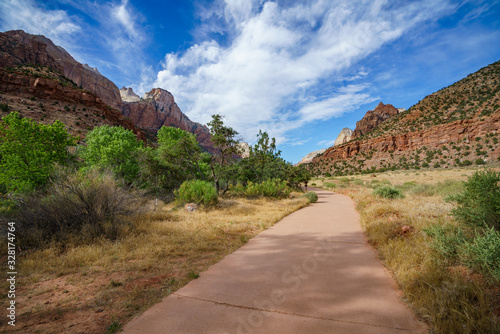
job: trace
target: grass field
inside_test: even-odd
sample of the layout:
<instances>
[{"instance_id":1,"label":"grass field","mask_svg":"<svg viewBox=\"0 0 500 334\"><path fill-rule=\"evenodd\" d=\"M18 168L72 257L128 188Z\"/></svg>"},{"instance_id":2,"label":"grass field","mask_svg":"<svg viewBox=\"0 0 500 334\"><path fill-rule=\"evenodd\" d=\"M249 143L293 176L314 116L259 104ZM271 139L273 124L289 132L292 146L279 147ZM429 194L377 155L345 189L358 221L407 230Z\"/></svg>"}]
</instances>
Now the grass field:
<instances>
[{"instance_id":1,"label":"grass field","mask_svg":"<svg viewBox=\"0 0 500 334\"><path fill-rule=\"evenodd\" d=\"M450 214L455 204L444 199L448 196L459 193L463 190L463 182L474 173L475 169L455 169L412 172L393 172L370 175L311 180L318 186L349 195L353 198L360 213L362 226L369 241L377 250L381 260L392 273L404 294L404 298L420 317L430 324L434 333L500 333L500 296L499 281L484 275L466 266L455 257L447 257L435 247L436 243L427 231L433 228L444 226L451 229L460 227L466 235L475 233L458 223ZM405 198L386 199L374 195L374 189L381 185L386 185L401 192Z\"/></svg>"},{"instance_id":2,"label":"grass field","mask_svg":"<svg viewBox=\"0 0 500 334\"><path fill-rule=\"evenodd\" d=\"M61 247L56 246L22 255L18 258L19 272L16 297L17 307L16 328L9 328L9 332L30 333L113 333L129 320L197 277L203 271L244 244L251 238L292 212L307 205L307 200L298 193L296 198L280 200L260 199L221 199L215 207L209 210L201 209L191 213L171 205L158 207L156 212L151 211L142 215L137 219L135 228L126 233L117 241L101 240L90 245ZM7 330L6 318L1 320L1 331ZM2 283L2 288L7 288L6 283ZM4 301L1 307L7 307Z\"/></svg>"}]
</instances>

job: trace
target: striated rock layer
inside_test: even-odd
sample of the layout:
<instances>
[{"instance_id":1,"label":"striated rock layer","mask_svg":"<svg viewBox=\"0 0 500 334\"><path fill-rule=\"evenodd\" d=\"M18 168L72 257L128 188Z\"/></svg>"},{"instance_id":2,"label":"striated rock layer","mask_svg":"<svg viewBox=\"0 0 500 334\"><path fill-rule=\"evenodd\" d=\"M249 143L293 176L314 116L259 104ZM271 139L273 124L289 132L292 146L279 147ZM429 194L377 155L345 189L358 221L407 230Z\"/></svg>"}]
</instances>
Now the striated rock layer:
<instances>
[{"instance_id":1,"label":"striated rock layer","mask_svg":"<svg viewBox=\"0 0 500 334\"><path fill-rule=\"evenodd\" d=\"M343 128L340 133L337 137L334 143L334 146L336 146L349 142L351 139L354 131L348 128Z\"/></svg>"},{"instance_id":2,"label":"striated rock layer","mask_svg":"<svg viewBox=\"0 0 500 334\"><path fill-rule=\"evenodd\" d=\"M0 68L10 67L14 68L20 65L39 65L56 70L83 89L75 89L61 90L61 86L49 88L51 92L57 95L57 99L78 103L87 99L94 99L94 103L102 103L117 109L111 113L110 117L120 112L127 117L137 126L155 134L163 125L176 127L196 134L201 147L209 151L213 150L208 129L200 124L191 121L184 115L175 102L173 96L167 91L160 89L154 89L143 96L143 100L129 88L118 89L116 85L104 76L95 68L91 68L86 64L82 65L60 46L56 46L52 41L42 35L32 35L19 30L0 33ZM27 89L24 82L14 88L38 96L40 91L33 90L32 83L28 83ZM12 77L6 77L5 85L9 88ZM49 85L58 85L54 81ZM60 94L69 94L64 97Z\"/></svg>"},{"instance_id":3,"label":"striated rock layer","mask_svg":"<svg viewBox=\"0 0 500 334\"><path fill-rule=\"evenodd\" d=\"M130 130L141 140L146 141L146 134L129 120L124 117L118 110L111 108L100 99L96 94L69 86L63 85L55 79L40 77L36 77L19 73L10 73L0 68L0 102L8 105L10 110L2 111L2 117L12 111L17 111L22 115L50 125L57 119L66 124L68 131L74 135L79 135L82 140L86 132L96 126L106 124L112 126L118 125Z\"/></svg>"},{"instance_id":4,"label":"striated rock layer","mask_svg":"<svg viewBox=\"0 0 500 334\"><path fill-rule=\"evenodd\" d=\"M40 35L32 35L19 30L0 33L0 67L36 64L53 68L61 72L65 76L73 81L79 86L94 93L101 98L103 102L115 108L119 109L121 104L121 99L118 87L111 81L102 75L94 68L79 63L66 51L61 47L55 45L52 41L45 37Z\"/></svg>"},{"instance_id":5,"label":"striated rock layer","mask_svg":"<svg viewBox=\"0 0 500 334\"><path fill-rule=\"evenodd\" d=\"M378 106L373 110L368 111L362 119L356 123L356 127L352 135L352 139L359 137L366 134L379 125L384 122L388 119L398 114L400 112L393 105L389 104L384 105L381 101Z\"/></svg>"},{"instance_id":6,"label":"striated rock layer","mask_svg":"<svg viewBox=\"0 0 500 334\"><path fill-rule=\"evenodd\" d=\"M425 147L429 149L435 149L440 148L445 144L456 143L461 142L470 143L474 141L476 137L484 138L487 133L500 133L500 112L496 112L495 114L482 120L472 119L459 120L454 122L438 125L416 132L393 135L381 136L369 139L350 142L340 146L331 147L320 157L313 159L314 164L326 161L346 160L354 157L359 154L373 154L372 158L366 161L368 167L375 165L379 160L388 158L389 152L397 156L402 156L411 151ZM490 155L497 158L500 154L500 146L497 146Z\"/></svg>"},{"instance_id":7,"label":"striated rock layer","mask_svg":"<svg viewBox=\"0 0 500 334\"><path fill-rule=\"evenodd\" d=\"M176 127L192 133L196 135L201 147L207 151L212 152L213 148L210 136L209 129L205 126L192 121L183 113L175 102L173 95L169 92L160 88L156 88L143 95L143 100L136 102L123 102L122 111L123 115L129 118L135 124L141 128L149 131L155 133L163 126L167 126Z\"/></svg>"}]
</instances>

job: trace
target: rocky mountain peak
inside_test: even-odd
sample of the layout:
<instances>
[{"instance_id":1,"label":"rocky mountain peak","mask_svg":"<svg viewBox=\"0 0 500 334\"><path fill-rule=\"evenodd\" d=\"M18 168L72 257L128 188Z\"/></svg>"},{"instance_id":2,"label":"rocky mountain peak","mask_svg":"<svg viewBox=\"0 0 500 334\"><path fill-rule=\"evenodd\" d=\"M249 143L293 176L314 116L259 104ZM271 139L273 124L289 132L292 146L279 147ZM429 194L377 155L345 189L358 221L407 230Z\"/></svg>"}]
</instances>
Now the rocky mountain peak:
<instances>
[{"instance_id":1,"label":"rocky mountain peak","mask_svg":"<svg viewBox=\"0 0 500 334\"><path fill-rule=\"evenodd\" d=\"M137 102L141 100L141 98L136 94L134 92L132 88L128 88L122 87L122 89L120 89L120 93L122 101L125 102Z\"/></svg>"},{"instance_id":2,"label":"rocky mountain peak","mask_svg":"<svg viewBox=\"0 0 500 334\"><path fill-rule=\"evenodd\" d=\"M398 114L400 112L393 105L389 104L383 104L381 101L374 110L369 110L361 120L356 123L356 127L352 135L352 139L359 137L366 134L379 125L388 119Z\"/></svg>"},{"instance_id":3,"label":"rocky mountain peak","mask_svg":"<svg viewBox=\"0 0 500 334\"><path fill-rule=\"evenodd\" d=\"M121 99L118 87L108 79L99 73L96 69L89 66L84 66L73 58L64 48L57 46L49 39L40 35L32 35L20 30L15 30L0 33L0 67L15 67L19 65L25 65L36 64L55 69L82 88L90 91L98 95L103 102L115 108L119 109L121 104Z\"/></svg>"},{"instance_id":4,"label":"rocky mountain peak","mask_svg":"<svg viewBox=\"0 0 500 334\"><path fill-rule=\"evenodd\" d=\"M131 119L134 124L155 134L162 126L167 126L176 127L192 133L196 135L201 147L208 151L213 151L213 147L210 138L210 133L207 127L192 121L182 112L176 103L172 94L166 90L159 88L155 88L144 94L142 100L134 102L129 102L124 100L122 108L123 115Z\"/></svg>"},{"instance_id":5,"label":"rocky mountain peak","mask_svg":"<svg viewBox=\"0 0 500 334\"><path fill-rule=\"evenodd\" d=\"M337 146L346 143L351 140L351 139L353 132L354 131L348 128L343 128L340 133L337 137L334 143L334 146Z\"/></svg>"}]
</instances>

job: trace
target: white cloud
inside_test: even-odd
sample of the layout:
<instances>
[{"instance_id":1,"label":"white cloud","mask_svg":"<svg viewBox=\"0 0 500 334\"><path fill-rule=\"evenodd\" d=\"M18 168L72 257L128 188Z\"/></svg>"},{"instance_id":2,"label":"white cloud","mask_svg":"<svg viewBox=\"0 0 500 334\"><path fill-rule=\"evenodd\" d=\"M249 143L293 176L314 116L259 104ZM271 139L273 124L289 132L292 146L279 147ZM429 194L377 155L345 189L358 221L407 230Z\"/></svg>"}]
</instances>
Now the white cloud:
<instances>
[{"instance_id":1,"label":"white cloud","mask_svg":"<svg viewBox=\"0 0 500 334\"><path fill-rule=\"evenodd\" d=\"M337 117L375 100L368 86L350 85L344 88L335 88L334 76L351 69L352 65L377 50L386 43L396 40L415 25L434 16L439 17L447 8L446 3L428 0L396 6L388 1L334 1L320 0L294 4L284 8L274 2L234 0L218 1L210 13L199 16L205 19L204 33L199 35L207 38L210 32L224 33L226 38L222 44L213 39L205 39L182 53L168 53L165 58L164 69L158 73L155 84L172 92L180 106L191 118L204 123L209 121L211 114L219 113L225 115L228 124L241 132L245 140L252 140L260 128L286 141L286 133L307 123ZM352 82L366 75L366 70L358 70ZM208 23L213 24L213 28L207 28Z\"/></svg>"},{"instance_id":2,"label":"white cloud","mask_svg":"<svg viewBox=\"0 0 500 334\"><path fill-rule=\"evenodd\" d=\"M122 0L107 2L97 2L90 0L59 0L68 6L73 8L75 15L73 16L62 10L48 10L43 4L30 0L2 0L0 4L0 26L1 30L21 29L32 34L41 34L52 40L55 44L63 47L77 60L99 68L100 72L110 77L114 73L118 73L122 80L121 84L127 84L127 81L135 83L140 76L142 82L152 84L156 74L145 62L144 49L149 41L143 24L144 18L131 5L128 0ZM134 87L143 89L145 85L138 84ZM92 20L92 25L85 21L88 17ZM153 79L147 80L148 75Z\"/></svg>"},{"instance_id":3,"label":"white cloud","mask_svg":"<svg viewBox=\"0 0 500 334\"><path fill-rule=\"evenodd\" d=\"M318 141L318 145L319 145L323 147L330 147L334 145L335 141L336 140L324 140L319 142Z\"/></svg>"},{"instance_id":4,"label":"white cloud","mask_svg":"<svg viewBox=\"0 0 500 334\"><path fill-rule=\"evenodd\" d=\"M48 10L41 7L32 0L2 0L0 3L0 27L3 31L20 29L35 34L40 34L50 38L57 44L71 44L71 36L81 30L80 25L64 11L60 10Z\"/></svg>"}]
</instances>

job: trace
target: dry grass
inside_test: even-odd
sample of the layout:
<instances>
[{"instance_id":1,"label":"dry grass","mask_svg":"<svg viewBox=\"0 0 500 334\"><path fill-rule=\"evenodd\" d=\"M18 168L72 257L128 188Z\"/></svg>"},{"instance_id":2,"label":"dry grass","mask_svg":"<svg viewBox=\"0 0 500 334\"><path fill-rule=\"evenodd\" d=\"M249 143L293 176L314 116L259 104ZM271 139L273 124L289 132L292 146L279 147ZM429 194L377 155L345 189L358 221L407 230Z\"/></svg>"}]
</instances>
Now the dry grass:
<instances>
[{"instance_id":1,"label":"dry grass","mask_svg":"<svg viewBox=\"0 0 500 334\"><path fill-rule=\"evenodd\" d=\"M466 181L468 177L472 175L479 168L456 168L452 169L443 169L421 170L417 171L413 170L409 171L390 171L382 173L348 176L349 179L358 179L367 182L377 181L381 182L385 180L394 185L401 185L407 182L415 182L421 184L431 184L431 185L448 180L461 181ZM334 177L330 178L323 178L310 180L312 183L316 183L317 186L321 187L324 182L341 179L346 177ZM491 168L498 172L500 168Z\"/></svg>"},{"instance_id":2,"label":"dry grass","mask_svg":"<svg viewBox=\"0 0 500 334\"><path fill-rule=\"evenodd\" d=\"M143 215L137 221L136 228L117 241L102 240L91 245L82 246L54 247L24 255L18 262L21 274L18 283L17 311L18 317L14 332L33 333L103 333L109 325L115 322L122 324L186 284L204 270L241 246L248 240L292 212L308 204L305 198L297 198L281 200L257 199L223 199L211 210L202 209L191 213L169 205ZM1 328L6 329L6 321L2 319Z\"/></svg>"},{"instance_id":3,"label":"dry grass","mask_svg":"<svg viewBox=\"0 0 500 334\"><path fill-rule=\"evenodd\" d=\"M493 333L500 332L498 287L489 286L479 274L475 274L467 268L451 264L430 247L430 238L423 230L435 224L457 224L449 214L454 205L446 202L442 199L446 194L438 191L438 187L434 187L432 192L422 195L413 193L409 190L405 191L406 199L385 199L377 198L372 195L373 189L350 182L347 188L337 188L337 191L350 195L357 204L357 208L361 215L362 226L370 243L375 246L382 261L390 269L403 292L406 299L414 310L433 327L434 333ZM396 186L412 181L420 185L442 183L449 179L456 180L466 179L466 175L472 174L474 170L463 169L436 171L421 173L401 173L379 174L375 177L356 177L365 181L365 185L370 184L373 179L381 180L386 179ZM340 185L342 182L334 181Z\"/></svg>"}]
</instances>

